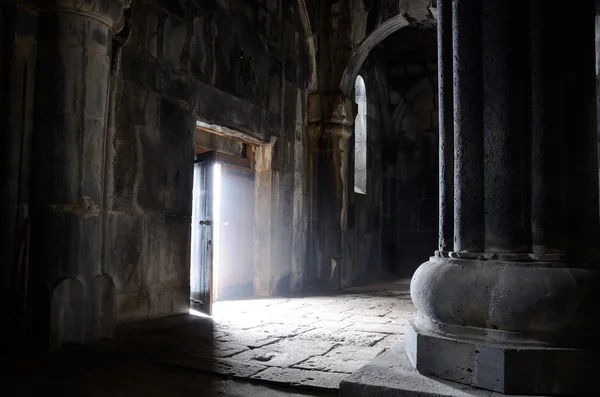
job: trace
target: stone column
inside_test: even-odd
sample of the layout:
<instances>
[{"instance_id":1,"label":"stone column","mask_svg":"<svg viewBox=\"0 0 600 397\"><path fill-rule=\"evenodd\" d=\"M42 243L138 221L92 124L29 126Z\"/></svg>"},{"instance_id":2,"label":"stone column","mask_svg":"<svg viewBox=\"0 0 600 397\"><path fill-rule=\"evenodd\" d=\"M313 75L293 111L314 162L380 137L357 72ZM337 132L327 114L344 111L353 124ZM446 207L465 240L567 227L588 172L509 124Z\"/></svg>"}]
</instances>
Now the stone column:
<instances>
[{"instance_id":1,"label":"stone column","mask_svg":"<svg viewBox=\"0 0 600 397\"><path fill-rule=\"evenodd\" d=\"M483 229L484 198L482 165L483 161L482 109L481 21L479 15L481 11L480 0L462 0L453 2L453 12L454 96L454 180L454 249L458 252L478 252L482 250L484 242Z\"/></svg>"},{"instance_id":2,"label":"stone column","mask_svg":"<svg viewBox=\"0 0 600 397\"><path fill-rule=\"evenodd\" d=\"M54 0L45 3L40 12L37 66L34 138L31 275L34 328L43 345L55 348L66 342L83 342L112 336L114 328L114 284L109 276L104 275L102 263L102 213L104 205L104 160L112 35L111 28L122 15L122 2L105 0L81 1Z\"/></svg>"},{"instance_id":3,"label":"stone column","mask_svg":"<svg viewBox=\"0 0 600 397\"><path fill-rule=\"evenodd\" d=\"M450 252L439 251L416 271L411 284L411 295L419 313L407 328L405 344L409 358L421 373L502 393L529 395L593 395L598 390L595 380L597 331L600 324L600 274L598 256L598 195L594 57L594 2L582 3L581 18L576 20L561 18L560 11L537 0L530 0L526 11L522 2L514 0L458 0L453 2L454 62L455 162L454 249ZM555 23L556 19L565 22L559 30Z\"/></svg>"},{"instance_id":4,"label":"stone column","mask_svg":"<svg viewBox=\"0 0 600 397\"><path fill-rule=\"evenodd\" d=\"M453 210L454 196L453 176L454 168L454 144L453 87L452 8L452 2L448 0L440 0L438 4L437 12L438 30L438 81L439 87L438 91L439 103L439 183L440 191L439 214L439 251L445 252L453 250L454 214Z\"/></svg>"},{"instance_id":5,"label":"stone column","mask_svg":"<svg viewBox=\"0 0 600 397\"><path fill-rule=\"evenodd\" d=\"M348 155L349 139L352 135L356 105L342 94L330 95L313 94L309 98L309 118L311 134L311 139L318 140L318 155L317 186L315 198L318 203L318 222L315 222L317 238L315 245L316 278L320 288L325 289L338 289L343 263L343 235L347 227L348 195Z\"/></svg>"}]
</instances>

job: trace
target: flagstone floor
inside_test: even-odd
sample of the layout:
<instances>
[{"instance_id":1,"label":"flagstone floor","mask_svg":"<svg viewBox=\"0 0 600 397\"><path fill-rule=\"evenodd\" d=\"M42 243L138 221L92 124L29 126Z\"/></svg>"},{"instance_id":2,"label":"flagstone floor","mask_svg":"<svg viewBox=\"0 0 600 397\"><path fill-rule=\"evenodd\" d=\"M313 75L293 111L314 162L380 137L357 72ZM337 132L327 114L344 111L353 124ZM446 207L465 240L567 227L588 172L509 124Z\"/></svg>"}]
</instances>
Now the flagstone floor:
<instances>
[{"instance_id":1,"label":"flagstone floor","mask_svg":"<svg viewBox=\"0 0 600 397\"><path fill-rule=\"evenodd\" d=\"M28 386L47 391L46 385L62 388L63 395L138 395L183 395L192 391L209 390L220 396L255 395L274 396L295 396L307 392L310 396L335 395L343 379L403 339L404 320L414 316L415 310L408 292L408 281L348 290L334 296L245 300L215 303L213 317L185 315L128 326L120 329L115 340L62 351L42 359L38 366L30 369L37 378L29 386L27 380L20 384L22 394ZM85 389L86 379L98 385L91 390ZM48 368L45 372L37 374L36 369ZM26 376L18 372L14 376Z\"/></svg>"}]
</instances>

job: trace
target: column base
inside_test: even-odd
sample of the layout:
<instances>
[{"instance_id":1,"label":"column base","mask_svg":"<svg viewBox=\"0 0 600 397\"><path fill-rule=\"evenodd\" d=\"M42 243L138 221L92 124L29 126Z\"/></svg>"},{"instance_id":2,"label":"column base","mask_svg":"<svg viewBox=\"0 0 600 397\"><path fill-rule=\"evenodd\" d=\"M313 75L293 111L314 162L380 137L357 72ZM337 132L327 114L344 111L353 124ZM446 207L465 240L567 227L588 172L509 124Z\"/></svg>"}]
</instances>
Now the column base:
<instances>
[{"instance_id":1,"label":"column base","mask_svg":"<svg viewBox=\"0 0 600 397\"><path fill-rule=\"evenodd\" d=\"M597 356L592 350L487 343L474 339L460 338L447 335L439 335L419 329L412 320L406 327L405 346L408 358L419 373L505 394L589 396L596 395L600 389L597 377L599 366Z\"/></svg>"},{"instance_id":2,"label":"column base","mask_svg":"<svg viewBox=\"0 0 600 397\"><path fill-rule=\"evenodd\" d=\"M401 343L376 358L366 366L360 369L340 383L340 397L363 397L367 396L388 397L473 397L500 397L502 394L489 391L420 374L411 364L405 350L405 346Z\"/></svg>"}]
</instances>

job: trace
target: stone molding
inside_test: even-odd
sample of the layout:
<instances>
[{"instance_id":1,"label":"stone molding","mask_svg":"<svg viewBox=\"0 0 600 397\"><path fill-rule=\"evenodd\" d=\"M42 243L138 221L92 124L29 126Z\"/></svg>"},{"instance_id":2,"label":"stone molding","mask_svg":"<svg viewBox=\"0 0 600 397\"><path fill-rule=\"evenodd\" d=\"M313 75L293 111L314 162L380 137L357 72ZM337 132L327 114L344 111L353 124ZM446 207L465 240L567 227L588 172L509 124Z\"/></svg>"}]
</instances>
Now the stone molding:
<instances>
[{"instance_id":1,"label":"stone molding","mask_svg":"<svg viewBox=\"0 0 600 397\"><path fill-rule=\"evenodd\" d=\"M353 126L357 112L357 106L353 101L339 92L338 94L310 94L308 97L308 118L310 123L333 124L339 124L349 126Z\"/></svg>"},{"instance_id":2,"label":"stone molding","mask_svg":"<svg viewBox=\"0 0 600 397\"><path fill-rule=\"evenodd\" d=\"M465 252L443 251L436 250L434 255L439 258L448 258L472 260L477 260L481 261L494 260L517 262L556 262L558 263L566 261L566 254L525 253L497 252ZM596 267L595 263L594 265L589 267Z\"/></svg>"},{"instance_id":3,"label":"stone molding","mask_svg":"<svg viewBox=\"0 0 600 397\"><path fill-rule=\"evenodd\" d=\"M41 11L55 13L66 13L79 15L94 19L110 27L118 27L123 17L123 9L128 8L131 4L131 0L97 0L82 2L78 0L51 0L53 1L43 2L38 6Z\"/></svg>"},{"instance_id":4,"label":"stone molding","mask_svg":"<svg viewBox=\"0 0 600 397\"><path fill-rule=\"evenodd\" d=\"M351 126L340 124L327 124L323 129L321 135L323 137L337 137L343 139L349 139L353 135L354 131L353 125Z\"/></svg>"}]
</instances>

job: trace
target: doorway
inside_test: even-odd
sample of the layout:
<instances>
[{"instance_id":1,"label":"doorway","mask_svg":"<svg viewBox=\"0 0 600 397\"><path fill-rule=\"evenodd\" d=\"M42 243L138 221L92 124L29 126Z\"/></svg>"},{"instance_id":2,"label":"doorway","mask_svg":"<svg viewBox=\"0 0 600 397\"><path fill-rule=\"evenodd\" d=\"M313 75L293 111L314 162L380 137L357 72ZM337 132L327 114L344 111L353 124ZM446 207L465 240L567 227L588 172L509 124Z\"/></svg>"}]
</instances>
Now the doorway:
<instances>
[{"instance_id":1,"label":"doorway","mask_svg":"<svg viewBox=\"0 0 600 397\"><path fill-rule=\"evenodd\" d=\"M194 167L191 252L190 288L190 309L212 316L212 304L217 301L246 298L253 296L254 262L254 173L251 158L244 158L230 155L213 150L201 149L195 158Z\"/></svg>"}]
</instances>

